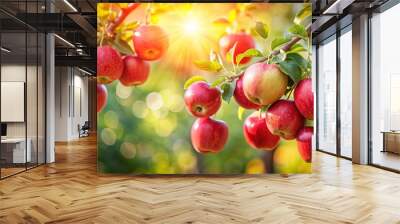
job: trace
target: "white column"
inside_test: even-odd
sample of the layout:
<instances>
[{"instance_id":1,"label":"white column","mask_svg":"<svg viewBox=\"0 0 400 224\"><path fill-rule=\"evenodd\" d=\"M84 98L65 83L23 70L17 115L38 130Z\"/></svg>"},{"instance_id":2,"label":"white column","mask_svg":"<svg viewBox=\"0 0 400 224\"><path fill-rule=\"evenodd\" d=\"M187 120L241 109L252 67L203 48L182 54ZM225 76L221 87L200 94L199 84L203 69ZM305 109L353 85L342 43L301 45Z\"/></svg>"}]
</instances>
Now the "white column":
<instances>
[{"instance_id":1,"label":"white column","mask_svg":"<svg viewBox=\"0 0 400 224\"><path fill-rule=\"evenodd\" d=\"M368 37L368 15L361 15L361 16L353 20L352 29L353 32L352 37L352 48L353 52L352 59L353 64L352 69L353 74L352 85L352 92L353 96L352 105L352 159L354 163L361 164L368 164Z\"/></svg>"},{"instance_id":2,"label":"white column","mask_svg":"<svg viewBox=\"0 0 400 224\"><path fill-rule=\"evenodd\" d=\"M47 144L46 153L46 163L51 163L55 161L55 147L54 143L55 127L55 49L54 34L47 34L46 39L46 61L47 65L46 70L46 112L47 117L46 118L46 146Z\"/></svg>"}]
</instances>

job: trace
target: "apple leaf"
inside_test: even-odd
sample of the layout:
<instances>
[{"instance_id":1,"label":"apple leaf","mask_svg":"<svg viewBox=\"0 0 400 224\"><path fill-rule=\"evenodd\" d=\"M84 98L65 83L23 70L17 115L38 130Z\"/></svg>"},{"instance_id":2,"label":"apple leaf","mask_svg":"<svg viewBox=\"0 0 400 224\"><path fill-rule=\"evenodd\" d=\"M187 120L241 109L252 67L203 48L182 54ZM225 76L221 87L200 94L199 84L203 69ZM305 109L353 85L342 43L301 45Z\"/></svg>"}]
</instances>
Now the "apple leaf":
<instances>
[{"instance_id":1,"label":"apple leaf","mask_svg":"<svg viewBox=\"0 0 400 224\"><path fill-rule=\"evenodd\" d=\"M301 71L305 71L307 69L308 65L308 63L306 59L299 54L297 53L289 53L291 54L287 54L286 60L289 60L294 62L303 70Z\"/></svg>"},{"instance_id":2,"label":"apple leaf","mask_svg":"<svg viewBox=\"0 0 400 224\"><path fill-rule=\"evenodd\" d=\"M297 13L295 17L294 22L296 24L301 24L304 20L312 15L312 11L311 4L306 4L306 6Z\"/></svg>"},{"instance_id":3,"label":"apple leaf","mask_svg":"<svg viewBox=\"0 0 400 224\"><path fill-rule=\"evenodd\" d=\"M298 44L294 44L287 53L289 54L290 53L294 53L303 52L307 50L308 49L305 49L303 45L296 43Z\"/></svg>"},{"instance_id":4,"label":"apple leaf","mask_svg":"<svg viewBox=\"0 0 400 224\"><path fill-rule=\"evenodd\" d=\"M231 23L228 19L224 18L219 18L215 20L211 23L214 25L227 26L229 26Z\"/></svg>"},{"instance_id":5,"label":"apple leaf","mask_svg":"<svg viewBox=\"0 0 400 224\"><path fill-rule=\"evenodd\" d=\"M217 72L221 70L222 68L221 64L217 61L196 61L193 63L197 66L196 67L202 70L214 72Z\"/></svg>"},{"instance_id":6,"label":"apple leaf","mask_svg":"<svg viewBox=\"0 0 400 224\"><path fill-rule=\"evenodd\" d=\"M298 24L294 24L293 26L288 29L288 31L294 35L295 36L299 37L303 39L307 39L308 38L308 34L304 26Z\"/></svg>"},{"instance_id":7,"label":"apple leaf","mask_svg":"<svg viewBox=\"0 0 400 224\"><path fill-rule=\"evenodd\" d=\"M229 11L228 14L228 20L231 24L232 23L236 20L237 16L237 10L235 9L233 9Z\"/></svg>"},{"instance_id":8,"label":"apple leaf","mask_svg":"<svg viewBox=\"0 0 400 224\"><path fill-rule=\"evenodd\" d=\"M306 119L304 123L304 126L313 127L314 126L314 122L315 121L311 120Z\"/></svg>"},{"instance_id":9,"label":"apple leaf","mask_svg":"<svg viewBox=\"0 0 400 224\"><path fill-rule=\"evenodd\" d=\"M222 97L225 102L229 103L231 98L232 98L236 84L236 83L234 80L233 82L227 83L225 83L221 85L222 93Z\"/></svg>"},{"instance_id":10,"label":"apple leaf","mask_svg":"<svg viewBox=\"0 0 400 224\"><path fill-rule=\"evenodd\" d=\"M202 81L206 81L206 79L204 77L200 76L194 76L190 78L185 82L184 86L184 90L188 89L190 85L191 85L196 82Z\"/></svg>"},{"instance_id":11,"label":"apple leaf","mask_svg":"<svg viewBox=\"0 0 400 224\"><path fill-rule=\"evenodd\" d=\"M262 38L267 39L269 34L269 27L265 24L261 22L256 22L255 30Z\"/></svg>"},{"instance_id":12,"label":"apple leaf","mask_svg":"<svg viewBox=\"0 0 400 224\"><path fill-rule=\"evenodd\" d=\"M239 120L243 120L243 115L245 111L245 109L244 108L239 106L238 109L238 113L237 111L238 118Z\"/></svg>"},{"instance_id":13,"label":"apple leaf","mask_svg":"<svg viewBox=\"0 0 400 224\"><path fill-rule=\"evenodd\" d=\"M236 62L239 64L242 60L243 58L250 57L260 57L264 55L258 50L254 48L252 48L236 56Z\"/></svg>"},{"instance_id":14,"label":"apple leaf","mask_svg":"<svg viewBox=\"0 0 400 224\"><path fill-rule=\"evenodd\" d=\"M214 87L218 86L224 82L225 81L225 77L221 77L219 78L218 78L213 82L212 83L210 86L210 87Z\"/></svg>"},{"instance_id":15,"label":"apple leaf","mask_svg":"<svg viewBox=\"0 0 400 224\"><path fill-rule=\"evenodd\" d=\"M288 42L292 39L288 37L279 37L275 39L271 42L271 49L274 50L278 47L279 47Z\"/></svg>"},{"instance_id":16,"label":"apple leaf","mask_svg":"<svg viewBox=\"0 0 400 224\"><path fill-rule=\"evenodd\" d=\"M118 38L115 39L117 40L110 42L113 48L114 48L118 51L123 54L130 55L134 54L134 52L131 47L127 42L122 40Z\"/></svg>"},{"instance_id":17,"label":"apple leaf","mask_svg":"<svg viewBox=\"0 0 400 224\"><path fill-rule=\"evenodd\" d=\"M298 83L301 79L302 75L301 69L298 64L291 60L286 60L278 64L281 71L287 75L292 79L294 83Z\"/></svg>"}]
</instances>

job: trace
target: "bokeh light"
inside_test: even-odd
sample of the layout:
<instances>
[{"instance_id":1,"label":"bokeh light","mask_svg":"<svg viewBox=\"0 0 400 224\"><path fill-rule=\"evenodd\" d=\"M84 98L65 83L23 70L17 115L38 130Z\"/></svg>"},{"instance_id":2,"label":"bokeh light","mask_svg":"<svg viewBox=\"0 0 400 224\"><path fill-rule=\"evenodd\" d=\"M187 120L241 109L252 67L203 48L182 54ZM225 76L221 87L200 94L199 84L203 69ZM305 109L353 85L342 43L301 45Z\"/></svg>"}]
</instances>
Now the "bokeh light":
<instances>
[{"instance_id":1,"label":"bokeh light","mask_svg":"<svg viewBox=\"0 0 400 224\"><path fill-rule=\"evenodd\" d=\"M115 112L111 110L105 113L104 118L106 126L113 129L117 129L119 127L119 123L118 114Z\"/></svg>"},{"instance_id":2,"label":"bokeh light","mask_svg":"<svg viewBox=\"0 0 400 224\"><path fill-rule=\"evenodd\" d=\"M120 151L122 155L123 156L127 159L133 159L135 157L136 153L136 146L133 144L129 142L125 142L121 144Z\"/></svg>"},{"instance_id":3,"label":"bokeh light","mask_svg":"<svg viewBox=\"0 0 400 224\"><path fill-rule=\"evenodd\" d=\"M163 105L164 103L161 94L157 92L153 92L149 94L148 94L146 98L146 103L147 107L154 111L160 109Z\"/></svg>"},{"instance_id":4,"label":"bokeh light","mask_svg":"<svg viewBox=\"0 0 400 224\"><path fill-rule=\"evenodd\" d=\"M149 111L147 107L145 102L138 100L140 101L136 101L132 106L132 111L135 116L139 118L146 118L147 114L148 116Z\"/></svg>"},{"instance_id":5,"label":"bokeh light","mask_svg":"<svg viewBox=\"0 0 400 224\"><path fill-rule=\"evenodd\" d=\"M112 129L108 128L104 128L101 132L101 139L104 144L111 146L115 144L117 138L116 134Z\"/></svg>"},{"instance_id":6,"label":"bokeh light","mask_svg":"<svg viewBox=\"0 0 400 224\"><path fill-rule=\"evenodd\" d=\"M265 173L265 167L264 163L261 159L257 158L256 159L250 160L247 165L246 169L246 173L249 174L261 174Z\"/></svg>"},{"instance_id":7,"label":"bokeh light","mask_svg":"<svg viewBox=\"0 0 400 224\"><path fill-rule=\"evenodd\" d=\"M168 137L175 129L177 125L177 122L175 117L171 117L167 119L162 119L158 121L155 125L155 130L156 134L162 137Z\"/></svg>"},{"instance_id":8,"label":"bokeh light","mask_svg":"<svg viewBox=\"0 0 400 224\"><path fill-rule=\"evenodd\" d=\"M124 99L126 99L131 96L132 90L133 87L129 87L125 86L119 82L118 83L116 89L116 94L119 98Z\"/></svg>"}]
</instances>

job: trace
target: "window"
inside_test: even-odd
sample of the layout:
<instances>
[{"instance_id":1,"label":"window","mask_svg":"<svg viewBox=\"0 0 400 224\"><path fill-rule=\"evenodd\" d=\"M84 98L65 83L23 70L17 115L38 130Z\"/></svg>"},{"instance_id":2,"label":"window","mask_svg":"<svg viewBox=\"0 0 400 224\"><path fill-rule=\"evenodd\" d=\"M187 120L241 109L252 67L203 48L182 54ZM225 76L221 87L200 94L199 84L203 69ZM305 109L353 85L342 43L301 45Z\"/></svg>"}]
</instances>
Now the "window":
<instances>
[{"instance_id":1,"label":"window","mask_svg":"<svg viewBox=\"0 0 400 224\"><path fill-rule=\"evenodd\" d=\"M318 142L317 149L332 153L336 153L336 40L336 36L333 36L325 43L320 44L318 50L318 95L317 93L318 101Z\"/></svg>"},{"instance_id":2,"label":"window","mask_svg":"<svg viewBox=\"0 0 400 224\"><path fill-rule=\"evenodd\" d=\"M396 43L398 40L399 31L393 27L398 27L398 21L400 21L400 5L397 5L379 14L375 14L371 19L371 69L371 80L370 114L371 126L370 134L372 143L371 147L371 161L373 164L397 170L400 170L400 103L399 99L400 91L400 71L398 55L400 51L400 46Z\"/></svg>"},{"instance_id":3,"label":"window","mask_svg":"<svg viewBox=\"0 0 400 224\"><path fill-rule=\"evenodd\" d=\"M351 25L341 33L340 40L340 154L345 157L352 158L352 36Z\"/></svg>"}]
</instances>

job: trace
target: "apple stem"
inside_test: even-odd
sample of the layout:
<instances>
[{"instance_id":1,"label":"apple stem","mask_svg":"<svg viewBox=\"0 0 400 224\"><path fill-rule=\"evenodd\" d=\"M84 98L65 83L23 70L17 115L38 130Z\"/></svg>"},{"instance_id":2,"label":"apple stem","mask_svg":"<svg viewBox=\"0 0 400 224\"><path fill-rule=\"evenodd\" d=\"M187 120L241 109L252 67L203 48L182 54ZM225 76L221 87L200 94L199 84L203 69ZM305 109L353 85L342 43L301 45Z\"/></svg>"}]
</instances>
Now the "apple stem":
<instances>
[{"instance_id":1,"label":"apple stem","mask_svg":"<svg viewBox=\"0 0 400 224\"><path fill-rule=\"evenodd\" d=\"M286 100L287 98L287 101L290 97L292 93L296 86L297 85L293 85L289 92L288 92Z\"/></svg>"},{"instance_id":2,"label":"apple stem","mask_svg":"<svg viewBox=\"0 0 400 224\"><path fill-rule=\"evenodd\" d=\"M140 3L133 3L129 5L128 6L128 7L121 9L121 11L118 16L109 26L107 30L107 32L111 35L109 36L114 36L114 34L113 34L116 28L123 23L123 22L130 13L138 7L140 6Z\"/></svg>"}]
</instances>

